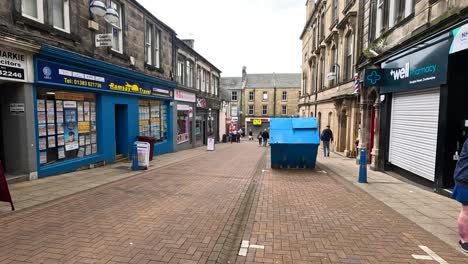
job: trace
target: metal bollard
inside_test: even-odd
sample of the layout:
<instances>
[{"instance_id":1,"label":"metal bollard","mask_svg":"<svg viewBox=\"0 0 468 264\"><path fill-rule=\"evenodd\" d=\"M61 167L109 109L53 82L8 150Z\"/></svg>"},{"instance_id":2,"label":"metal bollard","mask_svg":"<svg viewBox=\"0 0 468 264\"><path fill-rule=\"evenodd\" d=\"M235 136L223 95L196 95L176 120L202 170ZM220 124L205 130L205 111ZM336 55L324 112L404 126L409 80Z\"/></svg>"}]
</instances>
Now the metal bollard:
<instances>
[{"instance_id":1,"label":"metal bollard","mask_svg":"<svg viewBox=\"0 0 468 264\"><path fill-rule=\"evenodd\" d=\"M359 177L358 182L361 183L367 183L367 150L365 149L361 149L360 154L360 162Z\"/></svg>"},{"instance_id":2,"label":"metal bollard","mask_svg":"<svg viewBox=\"0 0 468 264\"><path fill-rule=\"evenodd\" d=\"M137 143L135 142L132 146L132 151L131 155L132 159L132 170L135 171L139 170L138 154L137 147Z\"/></svg>"}]
</instances>

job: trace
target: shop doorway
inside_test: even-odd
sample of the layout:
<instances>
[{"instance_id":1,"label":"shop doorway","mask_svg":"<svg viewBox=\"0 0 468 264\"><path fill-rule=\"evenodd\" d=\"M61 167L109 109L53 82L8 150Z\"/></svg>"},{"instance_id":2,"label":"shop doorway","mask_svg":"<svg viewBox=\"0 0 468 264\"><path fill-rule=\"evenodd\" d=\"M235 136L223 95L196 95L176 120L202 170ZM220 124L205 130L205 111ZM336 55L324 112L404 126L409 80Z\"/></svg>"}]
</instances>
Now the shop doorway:
<instances>
[{"instance_id":1,"label":"shop doorway","mask_svg":"<svg viewBox=\"0 0 468 264\"><path fill-rule=\"evenodd\" d=\"M454 155L457 151L460 154L463 144L468 138L468 108L465 106L468 99L468 90L466 86L468 82L468 77L466 73L466 62L468 59L468 50L449 55L448 84L447 121L445 142L446 148L446 153L444 161L445 164L443 172L443 188L451 188L454 186L453 175L457 161L454 159Z\"/></svg>"},{"instance_id":2,"label":"shop doorway","mask_svg":"<svg viewBox=\"0 0 468 264\"><path fill-rule=\"evenodd\" d=\"M3 107L0 103L0 162L1 161L3 165L5 170L6 170L5 158L4 154L4 150L3 133L3 128L2 119L4 118L1 118L2 116L2 107Z\"/></svg>"},{"instance_id":3,"label":"shop doorway","mask_svg":"<svg viewBox=\"0 0 468 264\"><path fill-rule=\"evenodd\" d=\"M346 148L347 121L347 114L345 110L343 111L342 112L340 118L340 129L339 134L340 132L339 141L338 152L344 152Z\"/></svg>"},{"instance_id":4,"label":"shop doorway","mask_svg":"<svg viewBox=\"0 0 468 264\"><path fill-rule=\"evenodd\" d=\"M116 160L118 160L128 156L128 144L127 140L128 122L127 105L116 104L115 107L115 146Z\"/></svg>"}]
</instances>

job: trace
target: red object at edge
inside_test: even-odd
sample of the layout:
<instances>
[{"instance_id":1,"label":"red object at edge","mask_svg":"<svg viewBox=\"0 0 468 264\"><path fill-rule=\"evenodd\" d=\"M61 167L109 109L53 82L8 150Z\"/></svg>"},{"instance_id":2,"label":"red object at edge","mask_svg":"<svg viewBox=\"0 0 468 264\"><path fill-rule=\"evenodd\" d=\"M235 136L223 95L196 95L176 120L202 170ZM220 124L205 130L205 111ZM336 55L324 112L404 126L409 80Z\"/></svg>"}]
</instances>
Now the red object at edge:
<instances>
[{"instance_id":1,"label":"red object at edge","mask_svg":"<svg viewBox=\"0 0 468 264\"><path fill-rule=\"evenodd\" d=\"M11 197L6 179L2 162L0 160L0 201L5 202L9 202L11 205L12 211L16 211L15 210Z\"/></svg>"}]
</instances>

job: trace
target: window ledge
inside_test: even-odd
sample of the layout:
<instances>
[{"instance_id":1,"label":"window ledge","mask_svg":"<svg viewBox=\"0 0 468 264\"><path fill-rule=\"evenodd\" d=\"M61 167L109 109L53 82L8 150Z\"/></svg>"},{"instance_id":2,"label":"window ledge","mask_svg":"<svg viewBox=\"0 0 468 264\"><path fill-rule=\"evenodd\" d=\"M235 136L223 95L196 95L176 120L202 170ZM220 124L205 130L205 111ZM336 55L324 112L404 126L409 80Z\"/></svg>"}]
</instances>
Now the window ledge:
<instances>
[{"instance_id":1,"label":"window ledge","mask_svg":"<svg viewBox=\"0 0 468 264\"><path fill-rule=\"evenodd\" d=\"M129 60L130 62L130 59L128 55L124 53L121 53L114 50L110 47L108 47L108 53L115 57L119 58L128 62Z\"/></svg>"},{"instance_id":2,"label":"window ledge","mask_svg":"<svg viewBox=\"0 0 468 264\"><path fill-rule=\"evenodd\" d=\"M53 36L57 36L74 42L79 42L81 41L81 37L77 35L70 33L64 31L56 28L54 26L39 22L36 20L24 16L19 12L16 11L13 13L13 17L16 24L23 25L39 30L39 31L48 33Z\"/></svg>"},{"instance_id":3,"label":"window ledge","mask_svg":"<svg viewBox=\"0 0 468 264\"><path fill-rule=\"evenodd\" d=\"M379 37L376 38L385 38L391 34L392 34L392 32L398 28L402 27L404 25L414 18L415 15L414 12L407 17L398 22L391 28L387 29L388 30L383 29L383 31Z\"/></svg>"},{"instance_id":4,"label":"window ledge","mask_svg":"<svg viewBox=\"0 0 468 264\"><path fill-rule=\"evenodd\" d=\"M164 69L160 67L159 68L149 64L145 63L144 67L146 67L144 68L150 71L155 71L163 74L164 73Z\"/></svg>"},{"instance_id":5,"label":"window ledge","mask_svg":"<svg viewBox=\"0 0 468 264\"><path fill-rule=\"evenodd\" d=\"M346 14L349 10L355 3L355 0L347 0L345 7L343 9L342 14L345 15L346 15Z\"/></svg>"}]
</instances>

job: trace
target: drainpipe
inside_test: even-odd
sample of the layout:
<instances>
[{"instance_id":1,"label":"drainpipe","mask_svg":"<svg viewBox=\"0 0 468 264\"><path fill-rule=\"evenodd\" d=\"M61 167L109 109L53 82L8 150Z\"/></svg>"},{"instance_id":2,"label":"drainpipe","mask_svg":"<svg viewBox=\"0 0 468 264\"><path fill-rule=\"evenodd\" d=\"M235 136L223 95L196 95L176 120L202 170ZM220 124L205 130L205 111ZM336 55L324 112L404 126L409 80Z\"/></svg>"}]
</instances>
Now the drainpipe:
<instances>
[{"instance_id":1,"label":"drainpipe","mask_svg":"<svg viewBox=\"0 0 468 264\"><path fill-rule=\"evenodd\" d=\"M276 103L277 105L276 98L277 98L276 91L277 91L276 82L275 73L273 73L273 78L274 94L274 102L273 117L276 117Z\"/></svg>"}]
</instances>

